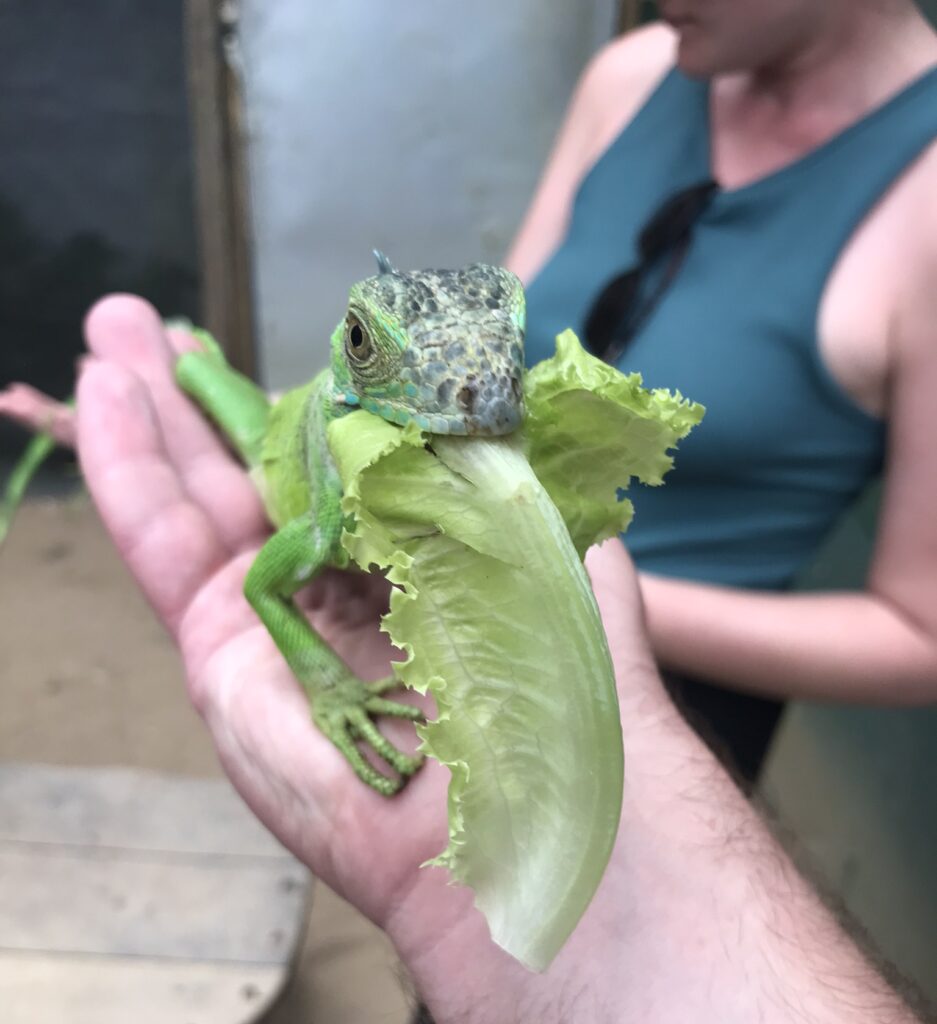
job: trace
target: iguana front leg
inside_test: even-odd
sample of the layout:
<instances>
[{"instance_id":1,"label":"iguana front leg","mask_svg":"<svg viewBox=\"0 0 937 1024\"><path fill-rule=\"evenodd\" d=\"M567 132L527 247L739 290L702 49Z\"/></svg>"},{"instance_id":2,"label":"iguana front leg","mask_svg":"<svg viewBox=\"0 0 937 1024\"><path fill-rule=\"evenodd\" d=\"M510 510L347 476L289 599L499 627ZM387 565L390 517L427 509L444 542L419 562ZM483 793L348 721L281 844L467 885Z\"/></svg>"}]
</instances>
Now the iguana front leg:
<instances>
[{"instance_id":1,"label":"iguana front leg","mask_svg":"<svg viewBox=\"0 0 937 1024\"><path fill-rule=\"evenodd\" d=\"M422 758L409 756L396 749L378 730L370 716L381 714L421 721L422 715L418 708L385 699L380 695L392 686L392 680L369 684L359 680L318 635L292 600L293 595L331 563L341 525L337 509L321 509L287 523L267 541L249 570L244 593L266 627L293 672L308 694L314 722L345 756L359 778L386 796L395 793L422 764ZM401 776L392 780L374 768L356 747L356 739L366 743Z\"/></svg>"},{"instance_id":2,"label":"iguana front leg","mask_svg":"<svg viewBox=\"0 0 937 1024\"><path fill-rule=\"evenodd\" d=\"M378 731L371 716L384 715L419 721L424 717L417 708L382 698L381 694L397 685L394 679L368 684L357 678L316 632L294 602L292 597L324 569L340 560L342 523L341 496L321 467L311 476L315 483L310 494L303 481L310 468L302 462L290 464L290 453L302 450L302 443L293 444L306 427L306 398L289 406L301 414L295 423L287 417L286 432L263 391L228 365L219 347L209 335L199 332L204 351L185 353L176 364L176 379L221 429L247 464L255 470L264 462L264 452L275 452L282 464L275 475L289 490L294 477L305 502L311 498L312 510L285 522L263 547L248 573L244 592L310 699L312 717L319 729L335 743L361 779L383 794L392 795L419 767L423 759L402 754ZM366 743L400 775L394 780L377 771L362 755L355 742ZM262 490L269 492L269 482L261 472ZM271 423L278 423L279 431L271 441ZM325 444L324 437L314 439L316 444Z\"/></svg>"}]
</instances>

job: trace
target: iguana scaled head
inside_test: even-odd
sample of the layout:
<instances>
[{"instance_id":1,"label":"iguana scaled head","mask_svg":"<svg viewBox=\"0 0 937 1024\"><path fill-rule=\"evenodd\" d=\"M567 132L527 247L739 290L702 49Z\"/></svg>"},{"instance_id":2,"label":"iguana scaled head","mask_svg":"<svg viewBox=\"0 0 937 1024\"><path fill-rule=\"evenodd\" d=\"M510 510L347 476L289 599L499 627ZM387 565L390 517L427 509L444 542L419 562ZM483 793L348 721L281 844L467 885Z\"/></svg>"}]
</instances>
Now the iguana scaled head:
<instances>
[{"instance_id":1,"label":"iguana scaled head","mask_svg":"<svg viewBox=\"0 0 937 1024\"><path fill-rule=\"evenodd\" d=\"M524 413L522 384L525 302L522 284L511 272L499 267L478 263L456 270L399 271L381 254L377 254L380 273L351 287L346 316L332 336L332 369L337 401L369 411L401 426L412 422L419 428L435 434L494 435L510 433L521 425Z\"/></svg>"}]
</instances>

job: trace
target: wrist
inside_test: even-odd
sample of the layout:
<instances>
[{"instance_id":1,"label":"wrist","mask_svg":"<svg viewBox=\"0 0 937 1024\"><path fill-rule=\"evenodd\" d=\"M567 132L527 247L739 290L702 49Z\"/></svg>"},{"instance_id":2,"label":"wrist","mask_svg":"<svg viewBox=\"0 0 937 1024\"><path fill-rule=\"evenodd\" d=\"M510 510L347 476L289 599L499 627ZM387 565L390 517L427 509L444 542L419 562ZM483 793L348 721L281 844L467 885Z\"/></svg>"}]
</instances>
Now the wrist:
<instances>
[{"instance_id":1,"label":"wrist","mask_svg":"<svg viewBox=\"0 0 937 1024\"><path fill-rule=\"evenodd\" d=\"M911 1019L797 873L768 830L700 741L679 721L651 735L634 734L627 753L626 792L619 838L600 888L581 923L546 973L532 974L493 944L468 890L450 886L445 871L425 871L385 924L420 994L440 1024L502 1024L507 1021L553 1024L642 1024L650 1020L697 1019L743 1024L755 1019L788 1019L790 1012L811 1024L905 1023Z\"/></svg>"},{"instance_id":2,"label":"wrist","mask_svg":"<svg viewBox=\"0 0 937 1024\"><path fill-rule=\"evenodd\" d=\"M506 1021L536 1021L540 1024L599 1024L649 1020L640 1010L645 999L660 1000L660 988L687 986L680 972L688 969L680 954L687 940L684 926L673 927L675 919L696 920L695 934L705 935L712 883L696 868L700 849L724 850L725 836L705 814L695 814L695 806L707 792L719 767L677 717L657 729L631 730L627 749L626 796L618 842L600 889L572 937L545 974L531 973L493 944L469 890L449 885L446 871L426 868L383 923L419 993L439 1024L502 1024ZM718 957L719 935L713 933L711 956Z\"/></svg>"},{"instance_id":3,"label":"wrist","mask_svg":"<svg viewBox=\"0 0 937 1024\"><path fill-rule=\"evenodd\" d=\"M545 975L530 972L493 943L482 915L474 908L471 890L450 885L447 871L425 868L417 885L397 907L385 926L420 1001L429 1007L435 1024L503 1024L507 1021L537 1020L538 1024L570 1024L551 1014L550 1006L563 1004L561 985L552 967Z\"/></svg>"}]
</instances>

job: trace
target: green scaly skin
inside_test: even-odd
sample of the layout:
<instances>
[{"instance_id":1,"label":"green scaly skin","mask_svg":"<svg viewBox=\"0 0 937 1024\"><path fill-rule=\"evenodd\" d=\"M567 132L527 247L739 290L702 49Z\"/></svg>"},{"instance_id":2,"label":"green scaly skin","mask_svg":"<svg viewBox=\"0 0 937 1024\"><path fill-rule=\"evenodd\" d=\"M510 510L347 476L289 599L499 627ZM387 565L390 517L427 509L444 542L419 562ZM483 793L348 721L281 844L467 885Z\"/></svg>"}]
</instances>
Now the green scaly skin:
<instances>
[{"instance_id":1,"label":"green scaly skin","mask_svg":"<svg viewBox=\"0 0 937 1024\"><path fill-rule=\"evenodd\" d=\"M228 366L218 345L202 331L203 351L182 356L175 367L178 382L220 426L251 469L276 530L255 559L245 582L246 596L309 697L313 720L340 750L361 779L382 794L393 795L420 766L422 758L403 754L378 731L373 718L382 714L419 721L419 710L383 696L396 684L392 678L375 683L362 682L321 639L291 598L328 566L347 567L348 561L342 546L341 484L327 445L328 422L361 407L401 426L411 423L432 434L497 435L517 430L523 420L523 343L525 312L523 289L516 276L503 269L478 263L456 271L398 272L378 253L379 274L352 287L346 315L331 337L331 366L304 386L288 392L273 405L257 387ZM395 772L394 778L377 770L364 758L358 744L369 745Z\"/></svg>"}]
</instances>

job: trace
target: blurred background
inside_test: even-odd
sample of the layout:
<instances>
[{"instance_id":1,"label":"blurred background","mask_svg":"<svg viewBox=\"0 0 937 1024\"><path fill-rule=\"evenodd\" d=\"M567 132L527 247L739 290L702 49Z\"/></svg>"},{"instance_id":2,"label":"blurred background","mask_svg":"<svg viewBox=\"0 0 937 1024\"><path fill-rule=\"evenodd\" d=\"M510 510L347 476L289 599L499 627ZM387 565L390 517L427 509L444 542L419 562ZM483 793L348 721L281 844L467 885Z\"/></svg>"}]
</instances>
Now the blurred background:
<instances>
[{"instance_id":1,"label":"blurred background","mask_svg":"<svg viewBox=\"0 0 937 1024\"><path fill-rule=\"evenodd\" d=\"M381 248L401 267L501 260L522 216L573 86L590 54L624 25L653 17L653 4L607 0L381 4L368 0L188 0L144 4L112 0L80 5L60 0L0 0L0 385L23 379L60 398L71 391L84 311L103 293L125 289L148 297L165 316L183 315L205 324L226 341L232 360L273 389L305 380L322 365L350 283L373 270L372 248ZM195 779L218 778L213 752L185 698L174 654L118 564L65 455L44 474L36 493L55 498L27 504L0 555L0 765L112 766ZM937 1000L937 713L796 706L789 710L763 788L792 844L871 935L876 947ZM297 971L269 1021L405 1021L406 989L389 948L373 929L319 887L315 887ZM872 493L834 535L803 586L849 586L861 582L876 509ZM0 422L0 472L5 472L25 441L24 433ZM0 999L21 962L0 944ZM244 997L228 1021L254 1019L263 1001Z\"/></svg>"}]
</instances>

